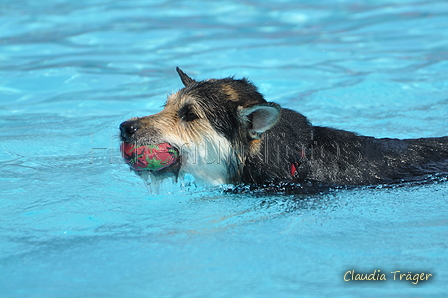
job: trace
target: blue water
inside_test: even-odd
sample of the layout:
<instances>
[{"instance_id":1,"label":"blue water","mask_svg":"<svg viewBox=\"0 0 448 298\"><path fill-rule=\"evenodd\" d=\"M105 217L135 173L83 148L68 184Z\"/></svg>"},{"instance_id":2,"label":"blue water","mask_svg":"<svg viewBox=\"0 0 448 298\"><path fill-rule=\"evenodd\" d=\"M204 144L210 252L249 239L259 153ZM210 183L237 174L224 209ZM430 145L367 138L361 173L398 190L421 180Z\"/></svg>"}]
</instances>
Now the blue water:
<instances>
[{"instance_id":1,"label":"blue water","mask_svg":"<svg viewBox=\"0 0 448 298\"><path fill-rule=\"evenodd\" d=\"M412 138L448 135L448 1L356 1L155 1L77 0L12 1L0 0L0 297L377 297L448 297L448 183L439 181L425 185L388 188L340 190L299 200L285 195L259 196L223 193L220 189L209 189L166 183L159 194L152 194L119 158L117 126L129 117L149 115L160 110L168 94L182 87L174 69L178 66L197 79L246 76L256 84L267 99L304 113L315 125L326 125L378 137ZM343 281L344 275L349 270L371 274L375 269L387 274L387 281ZM434 274L429 280L414 285L409 281L393 280L392 271Z\"/></svg>"}]
</instances>

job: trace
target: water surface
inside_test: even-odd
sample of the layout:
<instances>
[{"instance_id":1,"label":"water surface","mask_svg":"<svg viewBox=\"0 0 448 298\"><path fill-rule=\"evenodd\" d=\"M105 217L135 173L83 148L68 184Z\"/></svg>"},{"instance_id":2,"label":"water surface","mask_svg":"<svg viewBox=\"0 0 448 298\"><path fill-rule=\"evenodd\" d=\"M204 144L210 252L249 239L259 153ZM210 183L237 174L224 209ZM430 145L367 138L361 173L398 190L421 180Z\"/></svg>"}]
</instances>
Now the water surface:
<instances>
[{"instance_id":1,"label":"water surface","mask_svg":"<svg viewBox=\"0 0 448 298\"><path fill-rule=\"evenodd\" d=\"M168 94L182 87L174 69L178 66L197 79L246 76L258 86L266 99L301 112L317 125L325 125L378 137L418 138L448 135L448 33L446 26L448 3L441 1L334 1L330 3L314 1L62 1L0 1L0 126L0 297L391 297L444 297L448 291L447 211L448 184L438 180L430 184L392 188L342 190L299 199L285 195L252 196L166 183L160 194L151 194L119 158L117 128L126 118L159 112ZM350 270L366 273L378 270L389 274L386 282L344 282L344 273ZM434 279L414 285L407 281L393 281L390 271L433 273Z\"/></svg>"}]
</instances>

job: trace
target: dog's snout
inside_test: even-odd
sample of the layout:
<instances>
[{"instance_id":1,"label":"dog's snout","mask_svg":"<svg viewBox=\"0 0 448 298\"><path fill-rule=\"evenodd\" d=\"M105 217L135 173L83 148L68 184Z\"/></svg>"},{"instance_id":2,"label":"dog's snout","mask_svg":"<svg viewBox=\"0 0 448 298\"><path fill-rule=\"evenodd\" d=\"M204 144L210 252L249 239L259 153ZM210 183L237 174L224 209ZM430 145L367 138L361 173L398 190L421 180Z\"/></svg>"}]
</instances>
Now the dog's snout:
<instances>
[{"instance_id":1,"label":"dog's snout","mask_svg":"<svg viewBox=\"0 0 448 298\"><path fill-rule=\"evenodd\" d=\"M120 127L121 135L122 139L126 141L127 140L133 135L135 134L140 127L140 125L138 121L126 121L122 123L121 122Z\"/></svg>"}]
</instances>

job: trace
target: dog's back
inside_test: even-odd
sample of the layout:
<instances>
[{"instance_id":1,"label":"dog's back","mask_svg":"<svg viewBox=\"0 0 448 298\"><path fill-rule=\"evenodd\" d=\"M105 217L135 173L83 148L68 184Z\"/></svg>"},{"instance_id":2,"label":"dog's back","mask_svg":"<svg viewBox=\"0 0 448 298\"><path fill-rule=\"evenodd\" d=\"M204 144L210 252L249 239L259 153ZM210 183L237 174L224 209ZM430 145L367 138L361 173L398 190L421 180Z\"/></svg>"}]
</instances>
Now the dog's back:
<instances>
[{"instance_id":1,"label":"dog's back","mask_svg":"<svg viewBox=\"0 0 448 298\"><path fill-rule=\"evenodd\" d=\"M285 181L290 180L298 182L313 181L333 185L363 185L414 180L423 178L430 174L448 174L448 137L411 139L402 140L398 139L365 137L351 132L324 127L312 126L302 114L286 109L282 109L282 116L278 124L267 133L263 140L262 148L259 154L250 158L243 176L243 182L250 183L262 183L268 181L280 180Z\"/></svg>"}]
</instances>

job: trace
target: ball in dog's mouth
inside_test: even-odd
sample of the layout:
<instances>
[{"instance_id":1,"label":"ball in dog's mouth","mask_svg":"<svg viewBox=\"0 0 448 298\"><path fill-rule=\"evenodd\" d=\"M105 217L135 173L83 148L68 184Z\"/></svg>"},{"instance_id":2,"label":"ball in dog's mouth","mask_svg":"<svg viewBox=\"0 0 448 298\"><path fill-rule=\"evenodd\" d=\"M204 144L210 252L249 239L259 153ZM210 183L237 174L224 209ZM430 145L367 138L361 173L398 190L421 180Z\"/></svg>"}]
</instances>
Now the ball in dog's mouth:
<instances>
[{"instance_id":1,"label":"ball in dog's mouth","mask_svg":"<svg viewBox=\"0 0 448 298\"><path fill-rule=\"evenodd\" d=\"M176 163L179 158L179 151L174 147L168 143L162 143L150 145L142 145L138 146L130 143L122 142L120 148L122 155L127 164L133 169L139 171L157 171L168 167Z\"/></svg>"}]
</instances>

